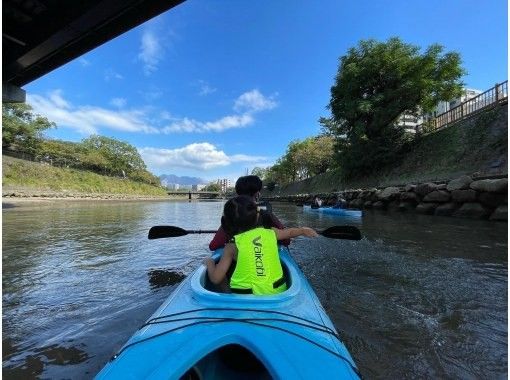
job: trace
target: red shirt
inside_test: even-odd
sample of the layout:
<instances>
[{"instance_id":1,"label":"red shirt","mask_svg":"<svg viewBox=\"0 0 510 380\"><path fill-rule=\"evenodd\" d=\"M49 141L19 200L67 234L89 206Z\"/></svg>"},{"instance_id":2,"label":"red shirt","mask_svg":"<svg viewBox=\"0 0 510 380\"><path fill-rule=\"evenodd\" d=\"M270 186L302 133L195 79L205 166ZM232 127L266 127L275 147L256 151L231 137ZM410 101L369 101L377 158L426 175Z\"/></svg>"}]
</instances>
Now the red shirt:
<instances>
[{"instance_id":1,"label":"red shirt","mask_svg":"<svg viewBox=\"0 0 510 380\"><path fill-rule=\"evenodd\" d=\"M230 238L226 233L222 227L220 226L215 235L209 244L209 250L213 251L219 248L223 248ZM283 229L285 228L281 222L277 218L274 214L270 213L266 213L269 215L269 222L267 223L271 225L264 227L274 227L279 229ZM288 246L290 243L290 239L287 239L280 242L285 246Z\"/></svg>"}]
</instances>

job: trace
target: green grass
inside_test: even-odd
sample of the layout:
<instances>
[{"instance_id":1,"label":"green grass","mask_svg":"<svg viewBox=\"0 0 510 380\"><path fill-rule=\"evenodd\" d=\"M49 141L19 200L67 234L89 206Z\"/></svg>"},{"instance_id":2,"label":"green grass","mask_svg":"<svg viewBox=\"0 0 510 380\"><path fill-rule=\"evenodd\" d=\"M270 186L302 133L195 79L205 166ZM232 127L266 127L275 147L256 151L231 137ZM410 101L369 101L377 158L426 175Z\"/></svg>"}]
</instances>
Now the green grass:
<instances>
[{"instance_id":1,"label":"green grass","mask_svg":"<svg viewBox=\"0 0 510 380\"><path fill-rule=\"evenodd\" d=\"M145 196L163 196L167 195L165 190L162 188L125 179L103 176L90 172L67 168L60 168L10 157L2 155L2 182L4 190L9 189L22 189L34 191L46 191L101 194L121 194Z\"/></svg>"},{"instance_id":2,"label":"green grass","mask_svg":"<svg viewBox=\"0 0 510 380\"><path fill-rule=\"evenodd\" d=\"M456 178L465 174L494 174L490 164L501 159L505 164L499 169L501 175L507 173L507 138L508 120L507 105L487 111L437 132L421 137L409 152L391 166L381 169L371 175L344 181L340 170L331 171L312 178L285 186L281 189L275 191L272 195L283 195L339 191L349 189L380 187L432 181L444 181Z\"/></svg>"}]
</instances>

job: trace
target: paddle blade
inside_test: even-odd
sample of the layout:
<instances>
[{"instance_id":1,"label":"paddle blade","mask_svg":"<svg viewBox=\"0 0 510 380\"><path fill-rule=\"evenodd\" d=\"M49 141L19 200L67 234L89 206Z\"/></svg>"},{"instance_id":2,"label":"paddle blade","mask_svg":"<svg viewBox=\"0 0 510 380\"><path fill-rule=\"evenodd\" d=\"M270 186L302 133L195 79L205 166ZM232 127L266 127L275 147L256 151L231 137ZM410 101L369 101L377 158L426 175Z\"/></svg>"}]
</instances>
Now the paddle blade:
<instances>
[{"instance_id":1,"label":"paddle blade","mask_svg":"<svg viewBox=\"0 0 510 380\"><path fill-rule=\"evenodd\" d=\"M148 239L155 239L171 237L176 237L183 236L188 234L188 231L185 230L181 228L174 226L154 226L149 229Z\"/></svg>"},{"instance_id":2,"label":"paddle blade","mask_svg":"<svg viewBox=\"0 0 510 380\"><path fill-rule=\"evenodd\" d=\"M359 240L361 240L361 234L360 230L356 227L352 226L332 226L319 233L325 237L336 239Z\"/></svg>"}]
</instances>

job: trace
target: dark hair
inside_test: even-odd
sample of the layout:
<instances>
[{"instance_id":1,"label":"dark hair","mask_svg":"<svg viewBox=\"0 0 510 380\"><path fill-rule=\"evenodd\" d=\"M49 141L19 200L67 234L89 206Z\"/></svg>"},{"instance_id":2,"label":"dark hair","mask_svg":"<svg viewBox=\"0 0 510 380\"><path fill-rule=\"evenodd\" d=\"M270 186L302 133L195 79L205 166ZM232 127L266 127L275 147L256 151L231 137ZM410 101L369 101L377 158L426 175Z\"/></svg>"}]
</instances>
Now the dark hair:
<instances>
[{"instance_id":1,"label":"dark hair","mask_svg":"<svg viewBox=\"0 0 510 380\"><path fill-rule=\"evenodd\" d=\"M221 219L221 224L227 235L231 236L250 230L257 226L257 206L251 197L244 195L233 198L226 202L223 215Z\"/></svg>"},{"instance_id":2,"label":"dark hair","mask_svg":"<svg viewBox=\"0 0 510 380\"><path fill-rule=\"evenodd\" d=\"M257 192L261 191L262 187L262 180L258 176L254 175L249 175L247 176L242 176L236 181L235 188L237 195L244 195L253 197Z\"/></svg>"}]
</instances>

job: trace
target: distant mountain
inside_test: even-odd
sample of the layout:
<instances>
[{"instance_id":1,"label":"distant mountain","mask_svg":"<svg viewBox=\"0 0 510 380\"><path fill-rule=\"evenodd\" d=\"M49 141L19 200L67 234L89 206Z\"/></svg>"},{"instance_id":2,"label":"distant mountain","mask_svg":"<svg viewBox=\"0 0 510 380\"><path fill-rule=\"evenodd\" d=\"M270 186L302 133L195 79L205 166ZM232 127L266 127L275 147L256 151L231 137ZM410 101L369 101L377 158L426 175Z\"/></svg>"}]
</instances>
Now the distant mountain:
<instances>
[{"instance_id":1,"label":"distant mountain","mask_svg":"<svg viewBox=\"0 0 510 380\"><path fill-rule=\"evenodd\" d=\"M160 176L159 177L163 186L166 186L171 184L188 185L194 185L207 184L211 182L201 178L195 177L182 176L178 176L171 174L164 174Z\"/></svg>"}]
</instances>

